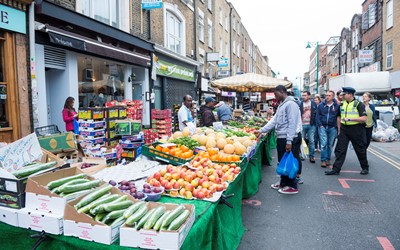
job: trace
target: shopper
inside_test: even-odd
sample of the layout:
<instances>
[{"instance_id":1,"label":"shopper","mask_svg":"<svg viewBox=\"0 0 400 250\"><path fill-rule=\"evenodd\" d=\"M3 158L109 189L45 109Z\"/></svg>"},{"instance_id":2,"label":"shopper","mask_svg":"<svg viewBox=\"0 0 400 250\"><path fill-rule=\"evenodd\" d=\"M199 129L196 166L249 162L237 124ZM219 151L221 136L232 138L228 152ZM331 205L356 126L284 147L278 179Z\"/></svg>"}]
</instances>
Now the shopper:
<instances>
[{"instance_id":1,"label":"shopper","mask_svg":"<svg viewBox=\"0 0 400 250\"><path fill-rule=\"evenodd\" d=\"M292 152L294 156L297 160L299 165L299 172L301 167L300 153L301 137L301 126L299 126L301 118L299 107L293 97L287 95L287 89L282 85L278 85L274 91L275 96L278 101L281 102L274 117L262 128L258 131L260 134L269 132L273 129L275 129L277 140L277 144L278 162L280 162L285 152ZM281 181L271 185L271 188L278 190L281 194L298 194L298 187L296 178L291 179L287 176L281 176Z\"/></svg>"},{"instance_id":2,"label":"shopper","mask_svg":"<svg viewBox=\"0 0 400 250\"><path fill-rule=\"evenodd\" d=\"M189 95L185 95L187 96L183 97L183 102L181 107L178 112L178 116L179 128L180 131L183 131L184 128L187 127L189 122L193 122L194 120L193 118L191 109L190 109L192 105L192 97Z\"/></svg>"},{"instance_id":3,"label":"shopper","mask_svg":"<svg viewBox=\"0 0 400 250\"><path fill-rule=\"evenodd\" d=\"M368 148L370 144L372 136L373 128L376 127L376 120L375 107L374 105L369 103L371 101L372 97L372 95L368 92L367 92L363 94L363 103L364 103L367 116L366 123L365 121L366 133L366 140L367 144L366 147Z\"/></svg>"},{"instance_id":4,"label":"shopper","mask_svg":"<svg viewBox=\"0 0 400 250\"><path fill-rule=\"evenodd\" d=\"M320 142L318 127L317 125L316 128L315 134L314 138L315 146L315 151L321 151ZM316 104L318 110L318 106L322 101L321 97L319 95L315 95L314 97L314 101Z\"/></svg>"},{"instance_id":5,"label":"shopper","mask_svg":"<svg viewBox=\"0 0 400 250\"><path fill-rule=\"evenodd\" d=\"M344 99L343 103L340 108L340 113L341 121L340 130L338 138L338 142L336 147L337 151L336 159L331 170L324 173L327 175L338 175L340 172L346 157L349 141L351 141L361 166L362 170L359 174L365 175L369 173L369 166L366 151L366 141L365 122L367 118L365 109L365 105L354 98L355 89L351 87L343 87Z\"/></svg>"},{"instance_id":6,"label":"shopper","mask_svg":"<svg viewBox=\"0 0 400 250\"><path fill-rule=\"evenodd\" d=\"M64 107L64 108L62 111L63 120L64 120L66 127L66 131L69 132L74 132L74 120L77 119L78 115L74 107L74 98L72 97L68 97L65 102Z\"/></svg>"},{"instance_id":7,"label":"shopper","mask_svg":"<svg viewBox=\"0 0 400 250\"><path fill-rule=\"evenodd\" d=\"M208 127L213 126L213 123L217 121L216 120L213 112L216 101L215 99L211 97L207 97L205 100L205 105L201 106L199 113L199 114L201 117L201 126L205 126Z\"/></svg>"},{"instance_id":8,"label":"shopper","mask_svg":"<svg viewBox=\"0 0 400 250\"><path fill-rule=\"evenodd\" d=\"M312 100L311 99L310 92L305 90L302 94L302 96L303 100L300 105L301 116L303 128L302 133L303 136L308 139L309 157L311 163L315 163L314 153L315 145L314 139L316 128L315 117L317 108L316 103Z\"/></svg>"},{"instance_id":9,"label":"shopper","mask_svg":"<svg viewBox=\"0 0 400 250\"><path fill-rule=\"evenodd\" d=\"M336 93L337 100L336 98L336 100L338 104L339 104L343 103L344 97L344 92L343 94L342 90L338 90Z\"/></svg>"},{"instance_id":10,"label":"shopper","mask_svg":"<svg viewBox=\"0 0 400 250\"><path fill-rule=\"evenodd\" d=\"M224 123L232 119L232 111L231 107L227 104L225 102L221 101L216 105L215 106L217 109L218 120Z\"/></svg>"},{"instance_id":11,"label":"shopper","mask_svg":"<svg viewBox=\"0 0 400 250\"><path fill-rule=\"evenodd\" d=\"M316 124L318 128L320 142L321 144L321 167L325 168L330 165L330 160L334 143L337 136L338 128L340 128L340 105L333 101L335 96L335 92L330 90L326 95L326 99L318 106L316 117Z\"/></svg>"}]
</instances>

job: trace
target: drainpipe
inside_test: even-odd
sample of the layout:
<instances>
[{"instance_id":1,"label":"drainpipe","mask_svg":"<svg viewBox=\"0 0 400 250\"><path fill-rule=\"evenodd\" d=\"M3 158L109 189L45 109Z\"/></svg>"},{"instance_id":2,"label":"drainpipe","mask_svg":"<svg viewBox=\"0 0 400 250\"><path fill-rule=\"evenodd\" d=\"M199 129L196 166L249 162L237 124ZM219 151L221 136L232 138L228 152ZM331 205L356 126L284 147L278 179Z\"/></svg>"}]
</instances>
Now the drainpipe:
<instances>
[{"instance_id":1,"label":"drainpipe","mask_svg":"<svg viewBox=\"0 0 400 250\"><path fill-rule=\"evenodd\" d=\"M232 9L233 9L231 4L229 4L230 6L229 22L230 38L229 36L230 42L230 54L229 52L230 58L229 57L230 64L230 74L232 77Z\"/></svg>"},{"instance_id":2,"label":"drainpipe","mask_svg":"<svg viewBox=\"0 0 400 250\"><path fill-rule=\"evenodd\" d=\"M194 34L193 35L194 39L193 43L194 47L193 50L194 56L193 54L193 59L197 61L197 21L196 23L197 17L197 13L196 0L193 0L193 7L194 11L193 22L193 30Z\"/></svg>"},{"instance_id":3,"label":"drainpipe","mask_svg":"<svg viewBox=\"0 0 400 250\"><path fill-rule=\"evenodd\" d=\"M34 131L34 127L35 128L39 126L38 115L38 100L37 83L35 68L35 22L34 18L35 14L34 7L35 9L35 1L34 1L30 4L29 9L29 42L30 64L30 68L31 86L30 103L31 103L30 107L31 119L31 131Z\"/></svg>"}]
</instances>

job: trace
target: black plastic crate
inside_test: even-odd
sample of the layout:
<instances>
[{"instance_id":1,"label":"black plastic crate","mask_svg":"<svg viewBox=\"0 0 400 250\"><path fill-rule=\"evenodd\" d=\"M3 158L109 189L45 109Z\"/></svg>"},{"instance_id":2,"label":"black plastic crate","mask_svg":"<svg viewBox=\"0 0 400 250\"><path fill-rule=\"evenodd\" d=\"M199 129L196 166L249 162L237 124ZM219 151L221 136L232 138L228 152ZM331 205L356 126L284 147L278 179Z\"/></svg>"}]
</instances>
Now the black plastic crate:
<instances>
[{"instance_id":1,"label":"black plastic crate","mask_svg":"<svg viewBox=\"0 0 400 250\"><path fill-rule=\"evenodd\" d=\"M35 127L35 132L37 136L46 136L56 134L58 134L62 132L59 130L57 125L47 125L49 126L44 126L36 128Z\"/></svg>"}]
</instances>

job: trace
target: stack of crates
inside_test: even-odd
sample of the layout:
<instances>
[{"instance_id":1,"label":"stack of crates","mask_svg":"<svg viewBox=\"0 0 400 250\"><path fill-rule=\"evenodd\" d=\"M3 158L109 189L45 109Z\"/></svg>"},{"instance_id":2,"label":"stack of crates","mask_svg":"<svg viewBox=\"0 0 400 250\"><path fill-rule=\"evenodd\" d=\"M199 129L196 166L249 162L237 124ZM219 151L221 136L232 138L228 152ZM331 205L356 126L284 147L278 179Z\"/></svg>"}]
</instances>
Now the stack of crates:
<instances>
[{"instance_id":1,"label":"stack of crates","mask_svg":"<svg viewBox=\"0 0 400 250\"><path fill-rule=\"evenodd\" d=\"M170 109L160 110L156 109L152 109L151 113L152 121L152 128L156 130L158 134L158 138L166 137L170 137L172 132L172 112Z\"/></svg>"},{"instance_id":2,"label":"stack of crates","mask_svg":"<svg viewBox=\"0 0 400 250\"><path fill-rule=\"evenodd\" d=\"M84 139L83 141L84 147L91 146L99 145L101 146L105 145L105 138L106 124L104 114L104 110L101 108L83 108L78 110L79 126L79 132L80 136Z\"/></svg>"},{"instance_id":3,"label":"stack of crates","mask_svg":"<svg viewBox=\"0 0 400 250\"><path fill-rule=\"evenodd\" d=\"M110 107L104 108L105 117L106 125L107 125L106 132L106 146L108 146L113 147L117 145L119 140L121 137L117 135L116 134L115 127L116 121L122 119L126 119L127 115L127 111L126 107L122 106L113 106L115 107Z\"/></svg>"},{"instance_id":4,"label":"stack of crates","mask_svg":"<svg viewBox=\"0 0 400 250\"><path fill-rule=\"evenodd\" d=\"M143 130L144 136L144 143L147 144L153 144L158 138L158 134L157 130L153 129L145 129L147 130Z\"/></svg>"},{"instance_id":5,"label":"stack of crates","mask_svg":"<svg viewBox=\"0 0 400 250\"><path fill-rule=\"evenodd\" d=\"M134 101L127 102L127 116L129 119L136 120L142 120L143 114L143 101L141 100L132 100Z\"/></svg>"},{"instance_id":6,"label":"stack of crates","mask_svg":"<svg viewBox=\"0 0 400 250\"><path fill-rule=\"evenodd\" d=\"M127 161L133 161L140 155L142 150L142 146L144 143L144 133L140 132L139 134L135 135L127 136L123 136L121 140L119 142L120 146L123 148L124 152L122 153L122 157Z\"/></svg>"}]
</instances>

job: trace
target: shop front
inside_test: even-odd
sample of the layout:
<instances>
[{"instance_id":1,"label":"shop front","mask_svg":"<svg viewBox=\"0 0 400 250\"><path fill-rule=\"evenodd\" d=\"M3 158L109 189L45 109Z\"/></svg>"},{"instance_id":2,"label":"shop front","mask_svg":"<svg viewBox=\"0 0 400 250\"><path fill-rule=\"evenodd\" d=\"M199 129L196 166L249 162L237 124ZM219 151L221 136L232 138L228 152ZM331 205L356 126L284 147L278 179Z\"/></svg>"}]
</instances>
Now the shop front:
<instances>
[{"instance_id":1,"label":"shop front","mask_svg":"<svg viewBox=\"0 0 400 250\"><path fill-rule=\"evenodd\" d=\"M143 125L150 125L150 103L145 97L149 92L151 57L153 45L132 35L72 11L47 2L42 2L36 9L35 19L37 24L46 24L37 26L35 34L35 50L36 72L38 83L39 107L45 108L45 112L38 112L39 127L53 124L57 125L60 131L65 131L65 126L61 114L66 98L70 96L75 99L75 109L91 107L104 107L107 102L140 99L144 104Z\"/></svg>"},{"instance_id":2,"label":"shop front","mask_svg":"<svg viewBox=\"0 0 400 250\"><path fill-rule=\"evenodd\" d=\"M29 69L27 57L28 45L28 39L26 22L27 10L31 1L1 1L0 8L1 15L0 22L0 142L12 142L30 133L31 130L29 106L29 92L28 69Z\"/></svg>"}]
</instances>

